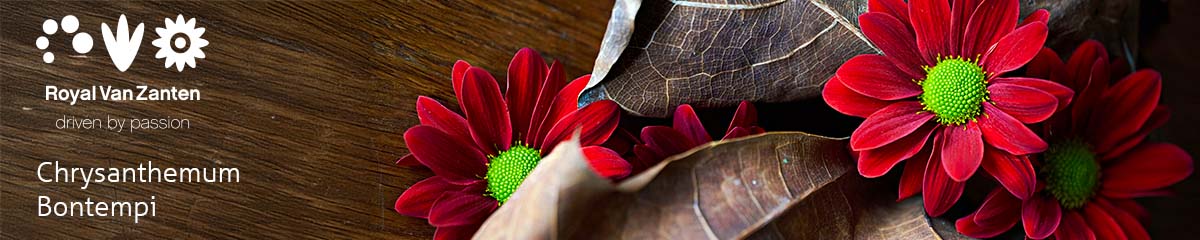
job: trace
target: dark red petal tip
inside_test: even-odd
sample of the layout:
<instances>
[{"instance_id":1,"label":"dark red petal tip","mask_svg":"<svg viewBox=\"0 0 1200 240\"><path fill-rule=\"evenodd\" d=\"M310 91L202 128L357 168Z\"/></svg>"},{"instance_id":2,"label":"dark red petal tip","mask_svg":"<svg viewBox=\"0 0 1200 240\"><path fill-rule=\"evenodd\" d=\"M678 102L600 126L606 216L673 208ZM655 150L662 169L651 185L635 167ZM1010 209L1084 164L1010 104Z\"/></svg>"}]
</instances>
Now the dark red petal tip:
<instances>
[{"instance_id":1,"label":"dark red petal tip","mask_svg":"<svg viewBox=\"0 0 1200 240\"><path fill-rule=\"evenodd\" d=\"M507 85L505 93L505 98L508 104L513 133L518 139L522 139L526 136L536 106L543 82L546 78L548 69L541 55L532 49L524 48L517 52L508 66Z\"/></svg>"},{"instance_id":2,"label":"dark red petal tip","mask_svg":"<svg viewBox=\"0 0 1200 240\"><path fill-rule=\"evenodd\" d=\"M942 151L942 163L949 177L955 181L963 182L970 178L976 171L982 162L984 153L984 145L980 130L976 124L970 123L962 126L952 126L944 128L944 143Z\"/></svg>"},{"instance_id":3,"label":"dark red petal tip","mask_svg":"<svg viewBox=\"0 0 1200 240\"><path fill-rule=\"evenodd\" d=\"M604 100L595 102L568 114L558 121L550 131L542 143L541 149L543 153L549 153L557 144L573 135L576 130L580 131L580 142L581 146L599 145L605 142L616 128L620 119L617 110L618 106L614 101L608 100Z\"/></svg>"},{"instance_id":4,"label":"dark red petal tip","mask_svg":"<svg viewBox=\"0 0 1200 240\"><path fill-rule=\"evenodd\" d=\"M933 114L921 112L922 106L915 101L905 101L894 103L878 111L867 118L851 135L851 148L856 151L860 151L878 148L882 146L896 141L910 134L933 119Z\"/></svg>"},{"instance_id":5,"label":"dark red petal tip","mask_svg":"<svg viewBox=\"0 0 1200 240\"><path fill-rule=\"evenodd\" d=\"M433 204L432 209L429 215L429 223L438 227L443 227L469 225L482 223L499 205L496 200L478 193L454 192L449 192L444 194Z\"/></svg>"},{"instance_id":6,"label":"dark red petal tip","mask_svg":"<svg viewBox=\"0 0 1200 240\"><path fill-rule=\"evenodd\" d=\"M687 104L683 104L677 107L673 115L673 128L674 128L682 133L694 142L699 144L711 142L712 140L700 120L693 108Z\"/></svg>"},{"instance_id":7,"label":"dark red petal tip","mask_svg":"<svg viewBox=\"0 0 1200 240\"><path fill-rule=\"evenodd\" d=\"M845 86L863 95L882 100L897 100L917 96L922 91L919 85L913 81L912 77L896 68L886 57L878 55L864 54L852 58L846 62L837 70L836 75Z\"/></svg>"},{"instance_id":8,"label":"dark red petal tip","mask_svg":"<svg viewBox=\"0 0 1200 240\"><path fill-rule=\"evenodd\" d=\"M1019 121L1008 114L989 103L984 103L984 115L978 118L982 132L983 139L990 145L1015 155L1024 155L1041 152L1048 148L1047 143L1026 126Z\"/></svg>"},{"instance_id":9,"label":"dark red petal tip","mask_svg":"<svg viewBox=\"0 0 1200 240\"><path fill-rule=\"evenodd\" d=\"M464 78L463 98L461 103L474 140L481 150L490 155L496 155L501 151L507 150L512 142L512 126L508 113L508 108L500 91L497 82L483 69L472 67L467 72Z\"/></svg>"},{"instance_id":10,"label":"dark red petal tip","mask_svg":"<svg viewBox=\"0 0 1200 240\"><path fill-rule=\"evenodd\" d=\"M826 103L832 108L837 111L847 115L865 118L890 104L890 102L866 96L858 93L848 88L840 81L838 77L834 76L826 84L822 92L822 96Z\"/></svg>"},{"instance_id":11,"label":"dark red petal tip","mask_svg":"<svg viewBox=\"0 0 1200 240\"><path fill-rule=\"evenodd\" d=\"M424 165L428 167L439 176L445 177L447 181L459 184L463 184L473 181L486 174L486 156L474 147L460 143L434 127L420 125L411 128L404 133L405 142L412 154Z\"/></svg>"},{"instance_id":12,"label":"dark red petal tip","mask_svg":"<svg viewBox=\"0 0 1200 240\"><path fill-rule=\"evenodd\" d=\"M610 179L619 179L629 176L632 170L632 166L618 154L614 151L610 149L598 146L588 146L581 149L593 170L601 176Z\"/></svg>"},{"instance_id":13,"label":"dark red petal tip","mask_svg":"<svg viewBox=\"0 0 1200 240\"><path fill-rule=\"evenodd\" d=\"M1060 221L1063 216L1063 212L1058 201L1047 196L1036 196L1025 201L1022 207L1022 222L1026 233L1028 237L1036 239L1043 239L1048 237L1059 228Z\"/></svg>"},{"instance_id":14,"label":"dark red petal tip","mask_svg":"<svg viewBox=\"0 0 1200 240\"><path fill-rule=\"evenodd\" d=\"M1037 22L1018 28L1000 39L983 57L982 63L986 71L992 74L999 75L1019 68L1032 60L1042 48L1048 34L1046 25L1040 22Z\"/></svg>"}]
</instances>

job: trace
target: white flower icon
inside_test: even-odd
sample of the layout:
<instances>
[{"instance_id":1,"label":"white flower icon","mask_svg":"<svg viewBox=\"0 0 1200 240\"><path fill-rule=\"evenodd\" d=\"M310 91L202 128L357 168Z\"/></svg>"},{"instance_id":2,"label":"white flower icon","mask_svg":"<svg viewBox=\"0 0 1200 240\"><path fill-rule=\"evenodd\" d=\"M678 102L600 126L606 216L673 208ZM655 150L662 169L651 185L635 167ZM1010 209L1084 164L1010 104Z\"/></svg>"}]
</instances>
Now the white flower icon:
<instances>
[{"instance_id":1,"label":"white flower icon","mask_svg":"<svg viewBox=\"0 0 1200 240\"><path fill-rule=\"evenodd\" d=\"M205 28L195 28L196 21L195 18L190 18L185 22L183 15L178 15L174 22L170 18L165 19L165 28L156 28L155 31L161 37L151 42L151 44L161 49L156 53L155 58L166 58L164 67L168 68L174 65L178 71L182 72L185 62L189 67L196 68L195 58L205 58L205 54L200 48L208 45L208 41L199 37L205 32Z\"/></svg>"}]
</instances>

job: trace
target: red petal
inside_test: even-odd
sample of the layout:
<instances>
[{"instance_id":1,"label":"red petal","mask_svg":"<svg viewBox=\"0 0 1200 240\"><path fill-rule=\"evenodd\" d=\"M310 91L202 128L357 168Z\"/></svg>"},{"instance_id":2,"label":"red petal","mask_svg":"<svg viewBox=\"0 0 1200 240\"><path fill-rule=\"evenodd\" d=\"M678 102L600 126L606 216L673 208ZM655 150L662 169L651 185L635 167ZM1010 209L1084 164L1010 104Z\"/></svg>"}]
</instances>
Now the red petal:
<instances>
[{"instance_id":1,"label":"red petal","mask_svg":"<svg viewBox=\"0 0 1200 240\"><path fill-rule=\"evenodd\" d=\"M534 139L539 140L545 139L549 133L556 125L559 121L567 115L578 110L578 100L579 94L586 85L591 75L585 75L570 82L556 95L548 111L548 113L538 128L537 135Z\"/></svg>"},{"instance_id":2,"label":"red petal","mask_svg":"<svg viewBox=\"0 0 1200 240\"><path fill-rule=\"evenodd\" d=\"M994 83L987 87L992 101L996 107L1002 110L1023 123L1035 123L1043 121L1050 117L1059 106L1058 99L1055 95L1032 87L1005 83Z\"/></svg>"},{"instance_id":3,"label":"red petal","mask_svg":"<svg viewBox=\"0 0 1200 240\"><path fill-rule=\"evenodd\" d=\"M914 82L912 77L899 70L885 56L864 54L852 58L846 62L837 70L836 75L846 87L866 96L884 100L895 100L917 96L923 90Z\"/></svg>"},{"instance_id":4,"label":"red petal","mask_svg":"<svg viewBox=\"0 0 1200 240\"><path fill-rule=\"evenodd\" d=\"M833 76L826 84L822 93L823 98L828 105L839 112L848 115L865 118L891 103L890 102L877 99L860 94L848 88L840 81L838 77Z\"/></svg>"},{"instance_id":5,"label":"red petal","mask_svg":"<svg viewBox=\"0 0 1200 240\"><path fill-rule=\"evenodd\" d=\"M967 57L975 57L980 56L986 51L1002 37L1006 34L1010 33L1016 26L1019 15L1019 10L1018 1L1006 0L985 0L977 7L983 11L975 10L971 16L970 21L966 23L965 32L963 36L961 55Z\"/></svg>"},{"instance_id":6,"label":"red petal","mask_svg":"<svg viewBox=\"0 0 1200 240\"><path fill-rule=\"evenodd\" d=\"M1111 164L1103 168L1102 193L1117 192L1140 192L1157 190L1172 185L1190 176L1193 170L1193 160L1190 155L1178 146L1166 143L1150 143L1139 146Z\"/></svg>"},{"instance_id":7,"label":"red petal","mask_svg":"<svg viewBox=\"0 0 1200 240\"><path fill-rule=\"evenodd\" d=\"M944 0L911 0L909 6L910 22L912 23L917 40L917 47L925 56L926 62L933 63L936 58L940 55L945 56L951 55L956 49L952 50L949 33L951 35L951 29L949 25L951 19L949 2Z\"/></svg>"},{"instance_id":8,"label":"red petal","mask_svg":"<svg viewBox=\"0 0 1200 240\"><path fill-rule=\"evenodd\" d=\"M451 111L435 100L424 96L419 96L416 105L416 110L421 124L435 127L455 139L460 141L464 144L470 144L474 143L467 121L458 114Z\"/></svg>"},{"instance_id":9,"label":"red petal","mask_svg":"<svg viewBox=\"0 0 1200 240\"><path fill-rule=\"evenodd\" d=\"M1029 159L1025 156L1015 156L997 149L989 147L985 152L985 158L983 162L982 167L1000 183L1010 193L1014 196L1021 199L1025 199L1032 195L1036 185L1036 173Z\"/></svg>"},{"instance_id":10,"label":"red petal","mask_svg":"<svg viewBox=\"0 0 1200 240\"><path fill-rule=\"evenodd\" d=\"M415 157L410 153L403 156L396 161L396 164L400 166L410 167L414 167L418 166L425 167L418 161L417 161Z\"/></svg>"},{"instance_id":11,"label":"red petal","mask_svg":"<svg viewBox=\"0 0 1200 240\"><path fill-rule=\"evenodd\" d=\"M907 20L909 19L908 12L908 5L902 0L876 0L868 2L868 8L869 12L876 12L888 14L897 19ZM905 28L911 29L911 26L907 26L907 21L901 21L906 24Z\"/></svg>"},{"instance_id":12,"label":"red petal","mask_svg":"<svg viewBox=\"0 0 1200 240\"><path fill-rule=\"evenodd\" d=\"M1101 200L1096 202L1101 205L1110 216L1116 221L1117 225L1121 227L1122 231L1128 239L1135 240L1146 240L1151 239L1142 225L1135 216L1123 210L1112 205L1106 201Z\"/></svg>"},{"instance_id":13,"label":"red petal","mask_svg":"<svg viewBox=\"0 0 1200 240\"><path fill-rule=\"evenodd\" d=\"M641 172L665 159L666 156L646 144L640 144L634 146L633 150L635 154L636 158L630 161L633 168L632 172L637 173ZM645 133L643 130L643 137Z\"/></svg>"},{"instance_id":14,"label":"red petal","mask_svg":"<svg viewBox=\"0 0 1200 240\"><path fill-rule=\"evenodd\" d=\"M644 128L641 133L641 139L645 142L647 147L655 152L663 158L669 157L687 151L699 144L693 142L677 130L663 126L649 126ZM657 160L663 160L661 158Z\"/></svg>"},{"instance_id":15,"label":"red petal","mask_svg":"<svg viewBox=\"0 0 1200 240\"><path fill-rule=\"evenodd\" d=\"M547 76L547 66L540 54L530 48L522 48L515 55L508 66L507 85L505 95L509 110L509 115L512 122L512 130L516 139L522 139L526 137L534 112L543 83Z\"/></svg>"},{"instance_id":16,"label":"red petal","mask_svg":"<svg viewBox=\"0 0 1200 240\"><path fill-rule=\"evenodd\" d=\"M951 17L949 23L950 32L948 32L946 36L950 38L948 44L950 44L950 50L949 55L958 56L968 55L966 53L960 51L960 46L964 41L964 34L967 30L964 28L969 27L968 22L973 14L980 5L980 0L953 0L951 3ZM1005 29L997 29L1001 31Z\"/></svg>"},{"instance_id":17,"label":"red petal","mask_svg":"<svg viewBox=\"0 0 1200 240\"><path fill-rule=\"evenodd\" d=\"M687 104L684 104L677 107L673 116L673 128L674 128L682 133L695 143L700 144L707 143L712 141L711 137L710 137L691 106Z\"/></svg>"},{"instance_id":18,"label":"red petal","mask_svg":"<svg viewBox=\"0 0 1200 240\"><path fill-rule=\"evenodd\" d=\"M737 127L749 128L757 125L757 111L753 104L748 101L741 101L738 107L735 111L734 115L727 129L727 135Z\"/></svg>"},{"instance_id":19,"label":"red petal","mask_svg":"<svg viewBox=\"0 0 1200 240\"><path fill-rule=\"evenodd\" d=\"M1025 17L1025 18L1020 25L1021 26L1036 22L1040 22L1043 24L1047 24L1050 17L1050 13L1044 9L1037 9L1037 10Z\"/></svg>"},{"instance_id":20,"label":"red petal","mask_svg":"<svg viewBox=\"0 0 1200 240\"><path fill-rule=\"evenodd\" d=\"M1066 212L1062 218L1062 222L1059 229L1053 233L1056 239L1069 239L1067 240L1084 239L1095 240L1096 236L1088 226L1086 222L1080 214L1076 212Z\"/></svg>"},{"instance_id":21,"label":"red petal","mask_svg":"<svg viewBox=\"0 0 1200 240\"><path fill-rule=\"evenodd\" d=\"M599 145L614 151L620 155L624 156L631 152L634 145L641 143L640 140L625 128L618 127L613 133L607 141Z\"/></svg>"},{"instance_id":22,"label":"red petal","mask_svg":"<svg viewBox=\"0 0 1200 240\"><path fill-rule=\"evenodd\" d=\"M456 226L438 227L436 230L433 238L436 240L466 240L471 238L480 227L482 223L477 224L470 224L468 225Z\"/></svg>"},{"instance_id":23,"label":"red petal","mask_svg":"<svg viewBox=\"0 0 1200 240\"><path fill-rule=\"evenodd\" d=\"M593 170L601 176L610 179L619 179L630 175L632 168L630 164L614 151L610 149L598 146L588 146L581 149Z\"/></svg>"},{"instance_id":24,"label":"red petal","mask_svg":"<svg viewBox=\"0 0 1200 240\"><path fill-rule=\"evenodd\" d=\"M1123 155L1128 151L1139 144L1143 143L1144 139L1150 134L1150 132L1164 125L1170 117L1170 112L1167 107L1160 105L1152 112L1150 117L1138 132L1127 138L1118 142L1118 143L1097 159L1102 163L1104 163L1111 159L1114 159Z\"/></svg>"},{"instance_id":25,"label":"red petal","mask_svg":"<svg viewBox=\"0 0 1200 240\"><path fill-rule=\"evenodd\" d=\"M457 102L460 103L460 108L463 101L462 97L463 81L466 71L472 66L464 60L458 60L454 65L452 71L452 86L455 92ZM462 110L466 109L459 109Z\"/></svg>"},{"instance_id":26,"label":"red petal","mask_svg":"<svg viewBox=\"0 0 1200 240\"><path fill-rule=\"evenodd\" d=\"M403 215L412 217L425 218L429 217L430 210L435 201L445 193L449 192L462 190L463 186L453 184L438 176L433 176L414 184L404 191L396 201L394 207L397 212ZM477 181L477 183L483 183L482 179Z\"/></svg>"},{"instance_id":27,"label":"red petal","mask_svg":"<svg viewBox=\"0 0 1200 240\"><path fill-rule=\"evenodd\" d=\"M984 153L984 144L979 127L974 123L969 123L962 126L949 126L944 128L943 132L945 136L942 151L942 163L949 177L955 181L962 182L970 178L976 171L979 167L982 161Z\"/></svg>"},{"instance_id":28,"label":"red petal","mask_svg":"<svg viewBox=\"0 0 1200 240\"><path fill-rule=\"evenodd\" d=\"M1073 89L1079 90L1088 87L1089 77L1092 73L1094 63L1099 59L1103 59L1107 62L1107 52L1104 47L1100 42L1093 40L1088 40L1078 46L1067 61L1063 71L1066 73L1063 77L1065 81L1064 84Z\"/></svg>"},{"instance_id":29,"label":"red petal","mask_svg":"<svg viewBox=\"0 0 1200 240\"><path fill-rule=\"evenodd\" d=\"M923 76L925 73L920 66L928 65L921 54L917 52L915 38L903 22L892 16L884 13L867 13L859 16L859 23L864 35L881 50L890 62L905 73L910 78L917 76Z\"/></svg>"},{"instance_id":30,"label":"red petal","mask_svg":"<svg viewBox=\"0 0 1200 240\"><path fill-rule=\"evenodd\" d=\"M1111 215L1106 210L1101 208L1099 204L1088 203L1084 205L1082 213L1087 223L1094 232L1098 239L1127 239L1121 227Z\"/></svg>"},{"instance_id":31,"label":"red petal","mask_svg":"<svg viewBox=\"0 0 1200 240\"><path fill-rule=\"evenodd\" d=\"M927 140L934 131L936 124L928 122L910 134L894 142L875 149L862 151L858 159L858 171L863 177L873 178L881 176L890 171L896 164L917 154L925 144Z\"/></svg>"},{"instance_id":32,"label":"red petal","mask_svg":"<svg viewBox=\"0 0 1200 240\"><path fill-rule=\"evenodd\" d=\"M1090 70L1086 70L1076 78L1085 78L1081 80L1077 79L1073 81L1078 81L1083 85L1075 98L1075 107L1071 109L1071 121L1079 123L1072 126L1069 133L1080 135L1086 135L1086 131L1091 127L1089 122L1095 119L1089 119L1094 117L1093 112L1100 107L1099 104L1104 98L1105 93L1109 91L1109 83L1099 79L1108 79L1107 63L1104 58L1094 60ZM1062 75L1068 75L1072 72L1067 72ZM1097 79L1097 81L1092 81L1089 79Z\"/></svg>"},{"instance_id":33,"label":"red petal","mask_svg":"<svg viewBox=\"0 0 1200 240\"><path fill-rule=\"evenodd\" d=\"M486 154L495 155L501 151L507 150L512 142L512 130L507 106L496 82L489 73L479 68L472 67L466 73L464 78L463 99L461 103L472 135L475 142Z\"/></svg>"},{"instance_id":34,"label":"red petal","mask_svg":"<svg viewBox=\"0 0 1200 240\"><path fill-rule=\"evenodd\" d=\"M589 104L589 105L567 115L558 121L548 134L541 144L541 152L548 153L560 142L571 137L576 130L580 131L580 142L581 146L599 145L606 141L611 135L616 128L619 122L619 112L617 112L617 104L610 100L603 100Z\"/></svg>"},{"instance_id":35,"label":"red petal","mask_svg":"<svg viewBox=\"0 0 1200 240\"><path fill-rule=\"evenodd\" d=\"M482 223L498 206L498 202L492 198L484 196L480 193L448 192L438 199L433 205L429 218L429 223L438 227L470 225Z\"/></svg>"},{"instance_id":36,"label":"red petal","mask_svg":"<svg viewBox=\"0 0 1200 240\"><path fill-rule=\"evenodd\" d=\"M731 129L730 129L727 133L722 139L730 139L742 137L752 135L751 131L746 128L740 127L735 127Z\"/></svg>"},{"instance_id":37,"label":"red petal","mask_svg":"<svg viewBox=\"0 0 1200 240\"><path fill-rule=\"evenodd\" d=\"M925 175L923 181L923 186L925 209L927 214L935 217L944 213L952 207L957 200L961 197L965 183L955 181L948 176L941 162L941 151L946 150L936 147L944 144L945 139L935 136L934 149L925 170Z\"/></svg>"},{"instance_id":38,"label":"red petal","mask_svg":"<svg viewBox=\"0 0 1200 240\"><path fill-rule=\"evenodd\" d=\"M411 128L405 132L404 139L410 151L422 164L430 168L436 175L445 177L447 181L461 185L477 180L486 174L486 156L478 150L469 145L460 143L434 127L420 125Z\"/></svg>"},{"instance_id":39,"label":"red petal","mask_svg":"<svg viewBox=\"0 0 1200 240\"><path fill-rule=\"evenodd\" d=\"M920 112L922 108L920 104L914 101L905 101L892 104L871 115L852 133L851 140L851 145L853 150L858 151L874 149L893 142L912 133L927 122L933 119L934 115L929 113Z\"/></svg>"},{"instance_id":40,"label":"red petal","mask_svg":"<svg viewBox=\"0 0 1200 240\"><path fill-rule=\"evenodd\" d=\"M1029 62L1042 48L1047 36L1047 29L1045 24L1039 23L1033 23L1016 29L1007 35L1001 38L984 54L982 62L986 71L994 75L999 75L1017 69Z\"/></svg>"},{"instance_id":41,"label":"red petal","mask_svg":"<svg viewBox=\"0 0 1200 240\"><path fill-rule=\"evenodd\" d=\"M1056 79L1052 77L1054 71L1057 71L1063 69L1063 61L1056 52L1049 48L1042 48L1034 58L1027 66L1026 74L1030 77L1044 79Z\"/></svg>"},{"instance_id":42,"label":"red petal","mask_svg":"<svg viewBox=\"0 0 1200 240\"><path fill-rule=\"evenodd\" d=\"M1025 155L1044 151L1047 147L1047 143L1019 121L988 103L984 103L984 115L978 118L982 132L983 139L990 145L1015 155Z\"/></svg>"},{"instance_id":43,"label":"red petal","mask_svg":"<svg viewBox=\"0 0 1200 240\"><path fill-rule=\"evenodd\" d=\"M1023 202L1021 214L1023 225L1026 233L1028 237L1036 239L1043 239L1049 236L1058 229L1063 213L1060 205L1058 201L1047 196L1035 196Z\"/></svg>"},{"instance_id":44,"label":"red petal","mask_svg":"<svg viewBox=\"0 0 1200 240\"><path fill-rule=\"evenodd\" d=\"M987 197L978 210L974 214L973 222L985 226L990 226L999 225L1006 226L1005 230L1014 226L1021 216L1021 207L1022 201L1016 198L999 188L995 188Z\"/></svg>"},{"instance_id":45,"label":"red petal","mask_svg":"<svg viewBox=\"0 0 1200 240\"><path fill-rule=\"evenodd\" d=\"M747 128L751 134L759 134L767 132L762 128L757 126L752 126L748 128Z\"/></svg>"},{"instance_id":46,"label":"red petal","mask_svg":"<svg viewBox=\"0 0 1200 240\"><path fill-rule=\"evenodd\" d=\"M976 214L971 214L955 221L956 229L962 234L972 238L991 238L999 235L1005 232L1014 226L1017 222L1015 218L1011 221L1011 224L1006 225L1002 224L988 225L981 225L972 220L978 217Z\"/></svg>"},{"instance_id":47,"label":"red petal","mask_svg":"<svg viewBox=\"0 0 1200 240\"><path fill-rule=\"evenodd\" d=\"M901 177L899 187L899 196L896 201L899 201L908 198L922 191L924 172L932 150L932 147L928 148L923 148L918 154L906 161Z\"/></svg>"},{"instance_id":48,"label":"red petal","mask_svg":"<svg viewBox=\"0 0 1200 240\"><path fill-rule=\"evenodd\" d=\"M1106 152L1118 144L1120 140L1124 140L1137 133L1147 121L1158 104L1162 86L1160 74L1153 70L1141 70L1116 83L1106 92L1097 109L1092 115L1089 134L1097 152Z\"/></svg>"},{"instance_id":49,"label":"red petal","mask_svg":"<svg viewBox=\"0 0 1200 240\"><path fill-rule=\"evenodd\" d=\"M991 80L992 84L1008 84L1017 85L1034 88L1054 96L1057 100L1058 106L1055 111L1063 109L1071 102L1074 91L1067 87L1061 84L1046 80L1034 78L1014 77L1002 77ZM1032 67L1032 62L1030 66Z\"/></svg>"},{"instance_id":50,"label":"red petal","mask_svg":"<svg viewBox=\"0 0 1200 240\"><path fill-rule=\"evenodd\" d=\"M550 114L551 109L557 94L566 84L566 76L562 66L558 61L554 61L551 65L550 70L542 84L540 91L537 97L537 101L533 111L533 115L529 122L528 131L525 135L524 142L532 144L538 142L538 131L541 125ZM541 147L534 144L533 147Z\"/></svg>"}]
</instances>

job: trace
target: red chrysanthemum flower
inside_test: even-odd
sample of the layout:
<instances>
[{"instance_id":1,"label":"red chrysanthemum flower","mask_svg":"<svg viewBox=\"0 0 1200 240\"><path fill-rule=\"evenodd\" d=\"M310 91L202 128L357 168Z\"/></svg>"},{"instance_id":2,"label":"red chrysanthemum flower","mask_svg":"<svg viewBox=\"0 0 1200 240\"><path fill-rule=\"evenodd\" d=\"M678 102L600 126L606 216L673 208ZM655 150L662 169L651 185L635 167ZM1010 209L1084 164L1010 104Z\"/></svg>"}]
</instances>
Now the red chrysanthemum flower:
<instances>
[{"instance_id":1,"label":"red chrysanthemum flower","mask_svg":"<svg viewBox=\"0 0 1200 240\"><path fill-rule=\"evenodd\" d=\"M992 237L1010 229L1021 219L1027 237L1038 239L1047 238L1052 234L1058 239L1149 239L1138 219L1147 215L1144 209L1130 198L1165 195L1165 188L1186 178L1193 172L1193 160L1184 150L1173 144L1144 142L1149 132L1165 124L1169 114L1167 108L1158 104L1161 87L1160 75L1155 70L1141 70L1127 76L1110 86L1110 76L1121 76L1123 69L1109 70L1107 53L1099 42L1089 41L1079 47L1065 64L1050 49L1044 49L1027 69L1030 75L1046 77L1076 89L1075 103L1046 121L1042 134L1050 143L1050 149L1038 156L1040 187L1033 196L1022 201L998 189L992 193L976 212L957 221L957 230L971 237ZM1029 170L1024 174L1036 174Z\"/></svg>"},{"instance_id":2,"label":"red chrysanthemum flower","mask_svg":"<svg viewBox=\"0 0 1200 240\"><path fill-rule=\"evenodd\" d=\"M704 127L692 107L686 103L677 107L673 116L672 127L660 126L648 126L643 128L640 136L642 142L634 146L634 153L636 157L632 158L630 162L633 167L633 172L637 173L657 164L666 158L686 151L700 145L714 141ZM766 132L762 128L757 126L757 111L750 102L742 101L735 112L733 118L729 124L722 139L729 139Z\"/></svg>"},{"instance_id":3,"label":"red chrysanthemum flower","mask_svg":"<svg viewBox=\"0 0 1200 240\"><path fill-rule=\"evenodd\" d=\"M880 177L904 159L912 159L905 165L900 188L901 199L923 191L926 213L935 216L942 214L961 196L964 181L970 178L981 165L992 175L1008 185L1019 196L1028 196L1037 179L1008 175L1003 171L992 171L989 165L1007 168L1027 166L1028 162L1014 162L994 156L1021 155L1045 151L1047 144L1023 124L1045 121L1059 106L1069 102L1070 91L1061 85L1041 79L1000 77L1004 73L1020 68L1034 57L1046 39L1048 12L1039 9L1018 25L1019 9L1017 0L978 1L974 0L955 0L953 6L944 0L913 0L906 6L902 0L870 0L869 11L858 18L863 34L882 51L883 55L866 54L854 57L840 67L824 88L823 97L830 106L842 113L867 119L852 133L850 145L858 157L858 171L865 177Z\"/></svg>"},{"instance_id":4,"label":"red chrysanthemum flower","mask_svg":"<svg viewBox=\"0 0 1200 240\"><path fill-rule=\"evenodd\" d=\"M452 75L456 96L466 117L458 115L431 98L419 96L416 108L421 124L406 130L404 138L411 154L397 161L402 165L423 165L436 174L411 186L396 201L395 208L400 214L428 219L430 224L437 227L435 239L457 239L470 237L493 211L506 201L543 157L557 145L579 130L582 150L596 172L611 179L626 177L630 172L630 165L612 150L598 146L607 140L617 126L620 117L614 101L599 101L581 108L577 107L577 98L590 76L583 76L567 84L561 64L556 61L548 68L540 55L531 49L522 49L514 57L508 68L507 91L502 95L497 83L488 72L460 60L455 64Z\"/></svg>"}]
</instances>

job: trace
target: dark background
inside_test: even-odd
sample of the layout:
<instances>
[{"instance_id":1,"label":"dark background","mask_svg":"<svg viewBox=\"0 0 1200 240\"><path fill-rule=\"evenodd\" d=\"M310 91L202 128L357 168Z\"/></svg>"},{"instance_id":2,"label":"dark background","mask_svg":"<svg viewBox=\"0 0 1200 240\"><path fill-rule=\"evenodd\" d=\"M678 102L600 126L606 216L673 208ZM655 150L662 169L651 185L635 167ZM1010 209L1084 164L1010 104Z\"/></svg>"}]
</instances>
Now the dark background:
<instances>
[{"instance_id":1,"label":"dark background","mask_svg":"<svg viewBox=\"0 0 1200 240\"><path fill-rule=\"evenodd\" d=\"M502 80L510 56L523 46L537 48L545 57L563 61L570 78L590 72L612 5L611 1L556 1L478 2L440 1L263 3L133 2L0 2L0 140L0 238L249 238L307 236L375 238L396 237L429 238L434 230L422 219L407 218L392 212L393 201L404 189L432 173L393 166L394 159L406 153L401 133L417 122L413 104L418 95L430 96L457 110L448 76L453 62L461 58L486 69ZM1191 71L1200 70L1200 47L1193 46L1200 34L1200 2L1151 0L1141 2L1138 66L1156 68L1164 77L1163 103L1174 109L1170 123L1150 136L1152 140L1174 142L1193 154L1200 153L1200 128L1191 125L1200 121L1200 89ZM242 183L204 184L93 184L85 191L73 183L40 183L34 174L37 163L56 160L73 167L125 167L149 160L164 167L238 167L242 172ZM201 89L204 99L198 102L85 102L74 106L42 99L45 84L72 87L107 85L126 87L139 84ZM1176 186L1177 197L1143 199L1153 218L1147 225L1153 237L1174 239L1200 236L1196 216L1200 216L1200 180L1194 175ZM162 67L162 59L154 59L153 29L178 14L197 18L211 44L203 49L208 57L182 72ZM136 226L129 218L36 218L35 199L42 194L57 200L140 200L156 194L159 217L144 218ZM760 104L761 122L768 130L802 130L830 136L847 136L859 120L834 114L819 101L781 104ZM190 118L193 129L132 134L90 130L57 130L52 122L63 115ZM129 71L118 72L106 55L98 23L114 24L122 13L134 24L144 22L147 28L140 52ZM81 19L81 31L91 34L96 45L89 54L77 55L69 48L69 35L60 32L50 37L55 63L46 65L34 43L45 19L60 19L67 14ZM711 131L723 130L733 109L714 109L700 112ZM632 128L664 120L629 118L622 124ZM829 116L825 119L808 118L798 126L796 116ZM976 203L965 201L959 208L972 209Z\"/></svg>"},{"instance_id":2,"label":"dark background","mask_svg":"<svg viewBox=\"0 0 1200 240\"><path fill-rule=\"evenodd\" d=\"M1200 120L1200 81L1195 71L1200 70L1200 48L1197 41L1200 36L1200 2L1175 0L1167 2L1156 0L1142 1L1143 33L1140 39L1141 54L1138 60L1140 67L1153 68L1161 72L1163 79L1163 93L1161 102L1172 109L1172 117L1166 125L1150 136L1150 141L1162 141L1175 143L1185 149L1196 160L1200 155L1200 127L1195 126ZM1172 239L1185 239L1200 236L1200 189L1200 177L1194 174L1174 187L1178 195L1173 197L1144 199L1141 203L1152 213L1147 228L1153 237Z\"/></svg>"}]
</instances>

